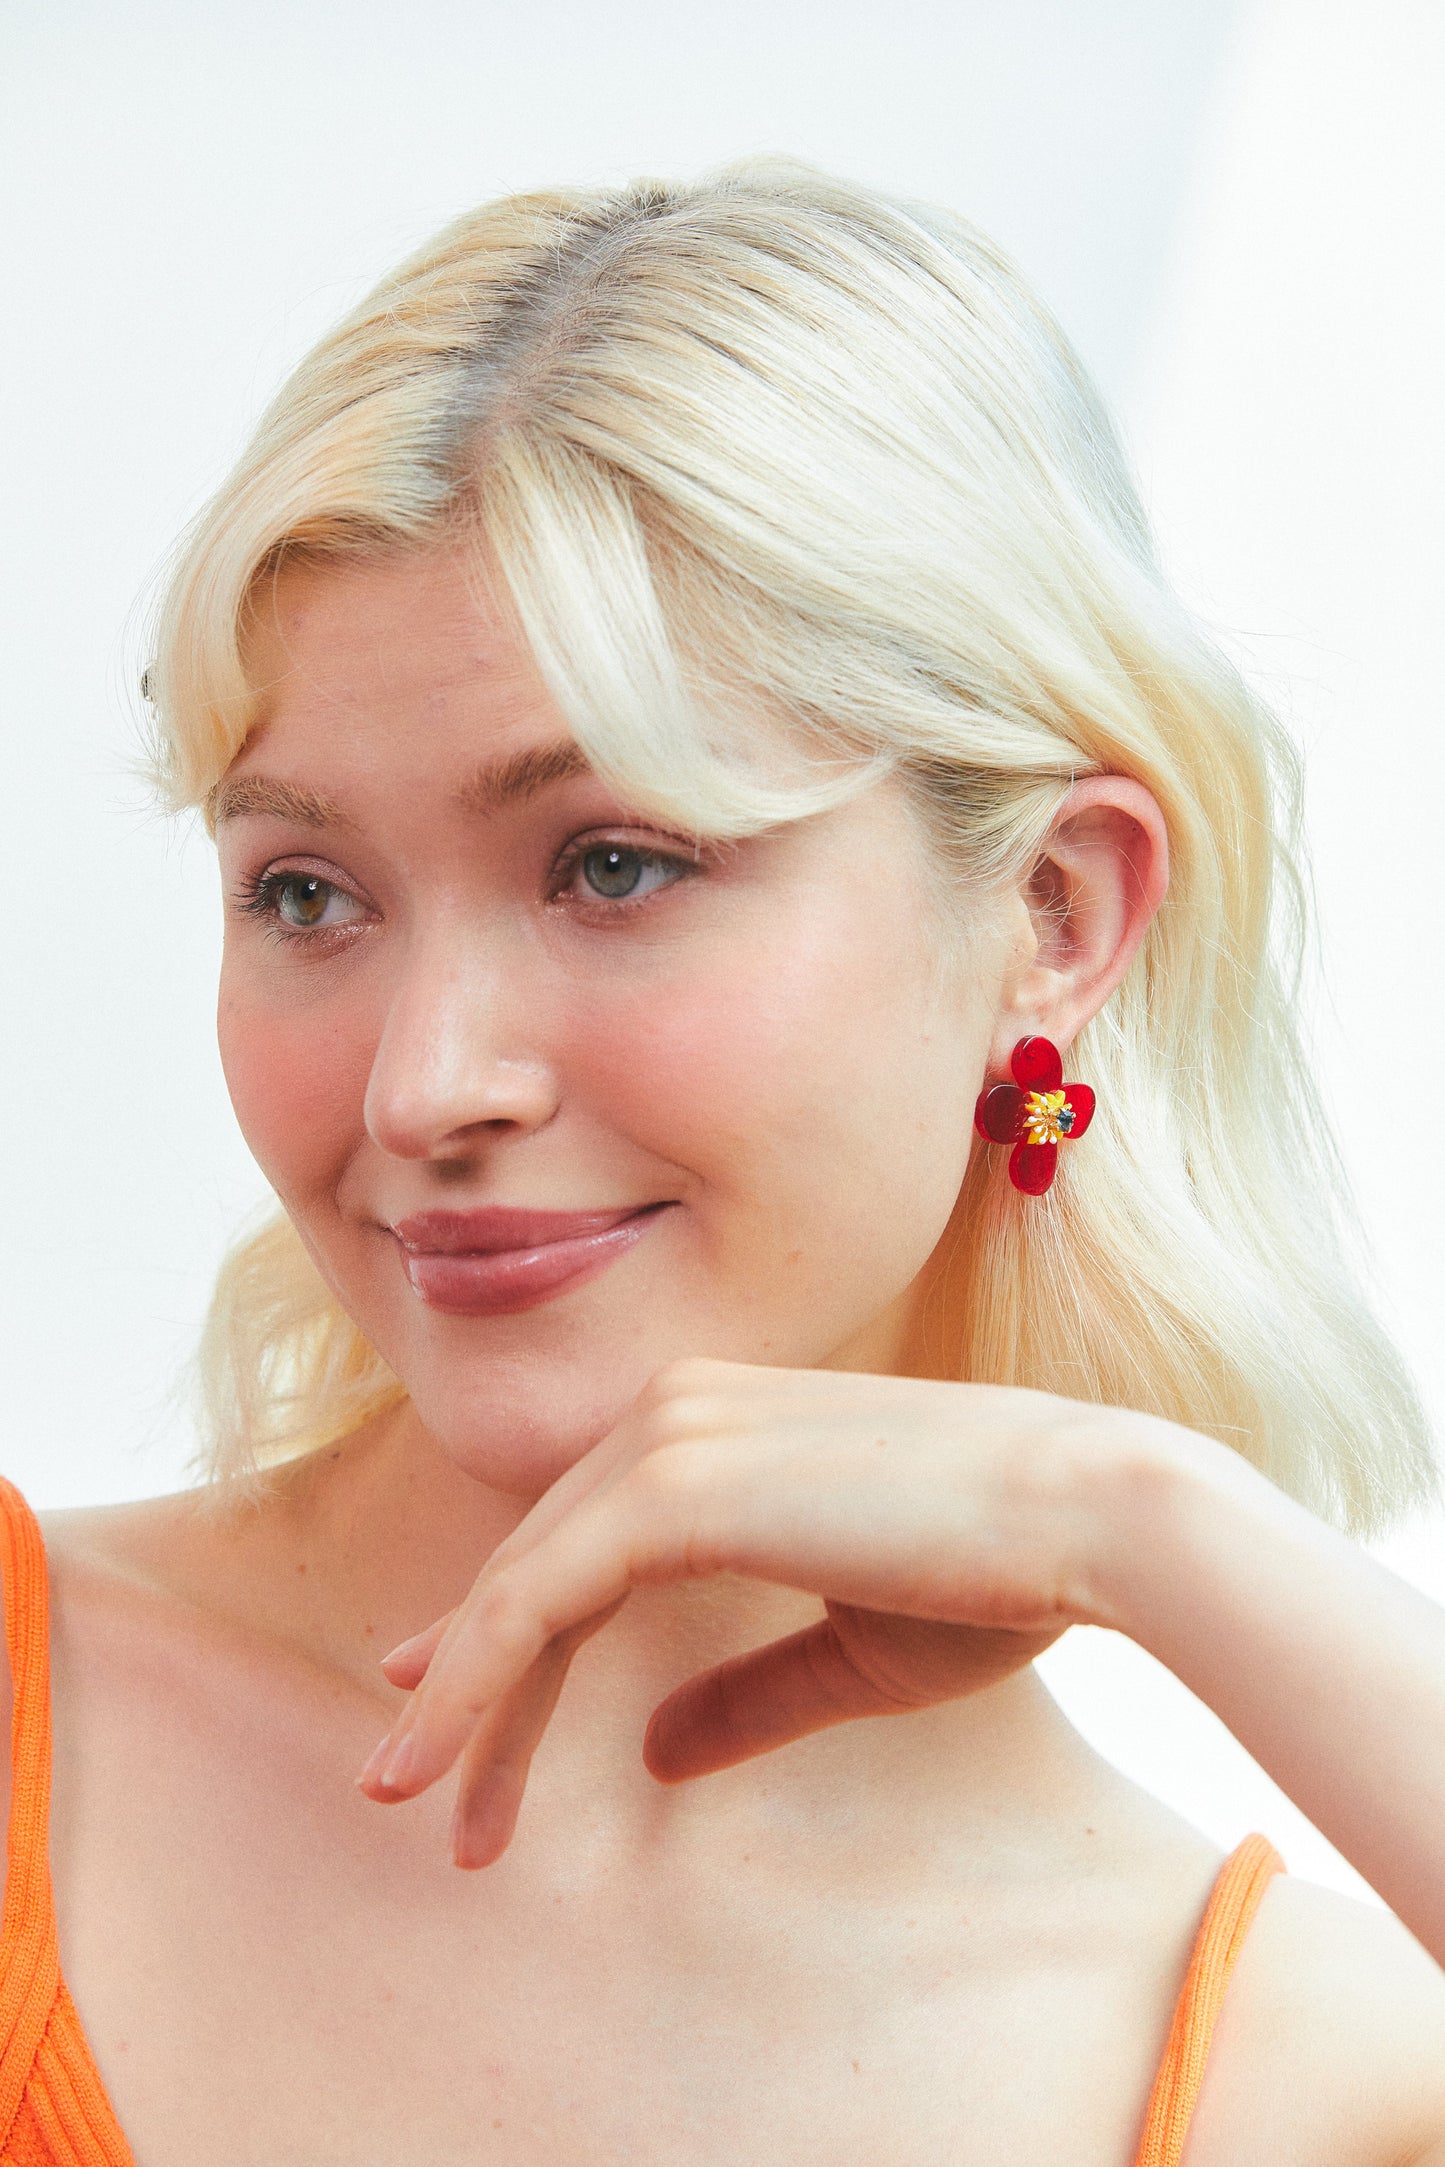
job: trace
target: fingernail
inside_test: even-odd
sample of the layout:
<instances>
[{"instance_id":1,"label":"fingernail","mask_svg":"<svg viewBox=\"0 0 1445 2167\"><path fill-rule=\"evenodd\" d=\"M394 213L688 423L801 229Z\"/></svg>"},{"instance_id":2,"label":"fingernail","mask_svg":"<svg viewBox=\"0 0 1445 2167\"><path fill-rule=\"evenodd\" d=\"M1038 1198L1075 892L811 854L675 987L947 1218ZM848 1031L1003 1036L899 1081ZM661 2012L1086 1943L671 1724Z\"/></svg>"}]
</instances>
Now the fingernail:
<instances>
[{"instance_id":1,"label":"fingernail","mask_svg":"<svg viewBox=\"0 0 1445 2167\"><path fill-rule=\"evenodd\" d=\"M358 1785L363 1787L377 1782L381 1777L391 1745L391 1736L389 1732L378 1744L369 1757L357 1779Z\"/></svg>"},{"instance_id":2,"label":"fingernail","mask_svg":"<svg viewBox=\"0 0 1445 2167\"><path fill-rule=\"evenodd\" d=\"M413 1775L418 1757L414 1735L408 1734L402 1737L383 1766L380 1781L384 1787L395 1790L404 1788Z\"/></svg>"},{"instance_id":3,"label":"fingernail","mask_svg":"<svg viewBox=\"0 0 1445 2167\"><path fill-rule=\"evenodd\" d=\"M400 1643L380 1659L383 1667L400 1657L404 1656L410 1652L424 1636L414 1635Z\"/></svg>"}]
</instances>

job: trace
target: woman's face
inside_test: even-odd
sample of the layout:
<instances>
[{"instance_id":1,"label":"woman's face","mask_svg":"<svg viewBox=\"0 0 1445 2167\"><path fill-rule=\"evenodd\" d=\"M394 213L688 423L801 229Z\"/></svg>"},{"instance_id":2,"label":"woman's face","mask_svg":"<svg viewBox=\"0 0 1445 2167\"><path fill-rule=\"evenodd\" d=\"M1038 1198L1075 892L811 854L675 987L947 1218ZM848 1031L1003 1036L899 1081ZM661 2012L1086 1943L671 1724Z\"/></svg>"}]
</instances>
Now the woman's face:
<instances>
[{"instance_id":1,"label":"woman's face","mask_svg":"<svg viewBox=\"0 0 1445 2167\"><path fill-rule=\"evenodd\" d=\"M885 783L845 807L697 857L685 838L631 812L585 765L525 650L477 594L474 566L443 553L284 574L252 657L266 708L216 798L227 918L219 1018L226 1077L247 1140L340 1300L405 1383L420 1417L459 1464L502 1489L535 1495L606 1431L660 1365L682 1356L883 1369L908 1362L922 1275L955 1204L1017 924L998 910L956 941L940 941L936 872L903 791Z\"/></svg>"}]
</instances>

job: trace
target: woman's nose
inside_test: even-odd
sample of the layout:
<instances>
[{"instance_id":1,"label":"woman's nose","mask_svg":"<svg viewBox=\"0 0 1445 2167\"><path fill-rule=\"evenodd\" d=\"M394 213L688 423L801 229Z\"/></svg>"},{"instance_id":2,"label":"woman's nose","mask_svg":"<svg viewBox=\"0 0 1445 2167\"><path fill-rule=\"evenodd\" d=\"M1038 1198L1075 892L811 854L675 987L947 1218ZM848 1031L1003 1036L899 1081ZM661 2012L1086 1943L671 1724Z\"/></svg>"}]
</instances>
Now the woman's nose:
<instances>
[{"instance_id":1,"label":"woman's nose","mask_svg":"<svg viewBox=\"0 0 1445 2167\"><path fill-rule=\"evenodd\" d=\"M523 1023L529 1003L514 989L507 991L496 972L455 954L420 955L413 949L389 1007L372 1062L365 1095L364 1118L369 1136L384 1152L407 1159L463 1157L490 1136L537 1130L552 1118L558 1106L557 1078Z\"/></svg>"}]
</instances>

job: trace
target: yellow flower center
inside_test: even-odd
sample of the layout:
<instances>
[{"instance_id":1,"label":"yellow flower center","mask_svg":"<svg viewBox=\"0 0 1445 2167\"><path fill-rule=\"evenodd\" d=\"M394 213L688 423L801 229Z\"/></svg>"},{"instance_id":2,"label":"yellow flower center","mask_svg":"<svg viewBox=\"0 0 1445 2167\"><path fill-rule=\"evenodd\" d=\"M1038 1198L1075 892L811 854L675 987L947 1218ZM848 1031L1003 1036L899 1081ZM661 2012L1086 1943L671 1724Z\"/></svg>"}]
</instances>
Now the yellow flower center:
<instances>
[{"instance_id":1,"label":"yellow flower center","mask_svg":"<svg viewBox=\"0 0 1445 2167\"><path fill-rule=\"evenodd\" d=\"M1026 1093L1023 1104L1023 1137L1028 1143L1036 1145L1058 1144L1068 1135L1074 1124L1074 1112L1063 1089L1051 1092L1030 1091Z\"/></svg>"}]
</instances>

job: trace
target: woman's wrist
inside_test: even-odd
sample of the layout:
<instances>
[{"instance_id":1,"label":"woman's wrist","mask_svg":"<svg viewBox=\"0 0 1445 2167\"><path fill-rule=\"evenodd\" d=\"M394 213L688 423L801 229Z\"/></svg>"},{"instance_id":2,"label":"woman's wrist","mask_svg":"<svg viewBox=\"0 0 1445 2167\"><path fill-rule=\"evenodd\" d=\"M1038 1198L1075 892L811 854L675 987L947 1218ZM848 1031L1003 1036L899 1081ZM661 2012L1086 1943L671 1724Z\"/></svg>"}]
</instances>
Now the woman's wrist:
<instances>
[{"instance_id":1,"label":"woman's wrist","mask_svg":"<svg viewBox=\"0 0 1445 2167\"><path fill-rule=\"evenodd\" d=\"M1101 1410L1097 1447L1088 1455L1089 1537L1081 1603L1085 1621L1121 1632L1168 1662L1182 1614L1201 1623L1211 1585L1248 1555L1257 1562L1277 1547L1293 1550L1316 1539L1328 1549L1340 1540L1227 1446L1160 1418L1128 1411Z\"/></svg>"},{"instance_id":2,"label":"woman's wrist","mask_svg":"<svg viewBox=\"0 0 1445 2167\"><path fill-rule=\"evenodd\" d=\"M1437 1607L1218 1443L1161 1422L1126 1416L1095 1466L1090 1524L1095 1528L1082 1616L1127 1634L1192 1690L1399 1915L1440 1963L1445 1961L1445 1620Z\"/></svg>"}]
</instances>

